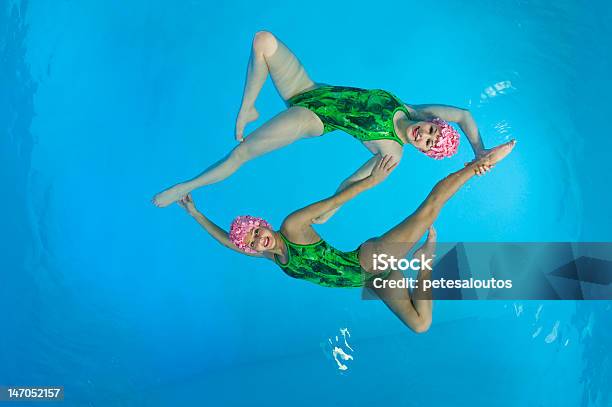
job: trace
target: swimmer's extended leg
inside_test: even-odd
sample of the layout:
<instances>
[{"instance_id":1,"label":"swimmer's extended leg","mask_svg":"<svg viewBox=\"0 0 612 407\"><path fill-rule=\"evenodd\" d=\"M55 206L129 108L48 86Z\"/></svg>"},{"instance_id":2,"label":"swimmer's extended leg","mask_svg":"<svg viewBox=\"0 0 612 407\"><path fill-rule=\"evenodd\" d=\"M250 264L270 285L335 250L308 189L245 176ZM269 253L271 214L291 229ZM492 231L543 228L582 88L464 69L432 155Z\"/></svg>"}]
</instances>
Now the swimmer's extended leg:
<instances>
[{"instance_id":1,"label":"swimmer's extended leg","mask_svg":"<svg viewBox=\"0 0 612 407\"><path fill-rule=\"evenodd\" d=\"M412 248L414 244L425 232L429 226L433 224L444 204L471 178L475 175L479 166L484 164L493 165L499 162L511 152L515 145L515 141L513 140L492 149L484 158L473 161L460 170L447 176L436 184L423 203L419 206L415 212L399 224L374 241L378 245L392 250L394 255L399 258L403 258Z\"/></svg>"},{"instance_id":2,"label":"swimmer's extended leg","mask_svg":"<svg viewBox=\"0 0 612 407\"><path fill-rule=\"evenodd\" d=\"M211 166L198 176L190 180L176 185L158 194L153 198L153 202L156 206L163 207L168 206L196 188L221 181L235 172L241 165L252 159L285 146L303 138L318 136L323 133L323 125L316 115L306 108L295 106L283 111L261 126L248 136L245 141L239 144L225 157Z\"/></svg>"},{"instance_id":3,"label":"swimmer's extended leg","mask_svg":"<svg viewBox=\"0 0 612 407\"><path fill-rule=\"evenodd\" d=\"M494 148L483 158L472 162L462 169L448 176L436 184L428 196L415 212L399 224L378 238L370 240L361 246L360 255L360 261L365 270L373 272L371 263L373 254L385 254L398 258L404 258L437 217L444 204L471 178L476 175L478 167L483 164L494 165L507 156L515 146L514 140ZM372 289L380 296L394 313L407 325L416 332L423 332L428 329L432 316L425 314L421 315L414 303L407 301L404 292L408 290L394 288Z\"/></svg>"},{"instance_id":4,"label":"swimmer's extended leg","mask_svg":"<svg viewBox=\"0 0 612 407\"><path fill-rule=\"evenodd\" d=\"M425 290L425 286L424 281L431 280L432 270L422 266L417 277L418 285L413 289L412 293L398 284L393 288L386 286L378 288L370 287L385 303L394 314L411 329L418 334L427 331L432 322L433 304L432 294L431 290ZM431 226L426 241L423 246L415 252L413 258L420 258L423 252L426 258L432 258L435 251L436 241L436 230ZM389 281L395 281L400 282L405 276L399 271L395 270L382 282L388 284Z\"/></svg>"},{"instance_id":5,"label":"swimmer's extended leg","mask_svg":"<svg viewBox=\"0 0 612 407\"><path fill-rule=\"evenodd\" d=\"M276 37L268 31L260 31L255 34L248 66L245 86L240 110L236 121L235 136L238 141L243 141L244 126L260 117L255 107L255 102L269 73L279 94L285 101L291 97L313 86L314 82L310 79L301 63L293 53Z\"/></svg>"}]
</instances>

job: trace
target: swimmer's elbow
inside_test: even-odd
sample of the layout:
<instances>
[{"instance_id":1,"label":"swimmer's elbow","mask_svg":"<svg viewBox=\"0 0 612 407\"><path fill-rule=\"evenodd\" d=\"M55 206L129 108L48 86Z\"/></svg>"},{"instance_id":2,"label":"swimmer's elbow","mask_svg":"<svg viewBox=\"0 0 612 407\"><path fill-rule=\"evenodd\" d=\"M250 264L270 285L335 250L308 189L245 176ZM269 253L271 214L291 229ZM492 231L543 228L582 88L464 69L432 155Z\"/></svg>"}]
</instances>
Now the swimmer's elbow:
<instances>
[{"instance_id":1,"label":"swimmer's elbow","mask_svg":"<svg viewBox=\"0 0 612 407\"><path fill-rule=\"evenodd\" d=\"M460 119L459 123L465 123L473 121L473 117L470 110L469 109L459 108L460 112Z\"/></svg>"}]
</instances>

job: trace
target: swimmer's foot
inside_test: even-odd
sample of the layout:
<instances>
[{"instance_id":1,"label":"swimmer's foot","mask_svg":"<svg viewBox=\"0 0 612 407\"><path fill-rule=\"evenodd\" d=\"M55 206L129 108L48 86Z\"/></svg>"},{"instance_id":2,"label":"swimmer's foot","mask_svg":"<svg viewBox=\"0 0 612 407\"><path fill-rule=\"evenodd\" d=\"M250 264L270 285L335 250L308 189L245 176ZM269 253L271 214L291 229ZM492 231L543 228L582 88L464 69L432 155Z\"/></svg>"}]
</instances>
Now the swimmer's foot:
<instances>
[{"instance_id":1,"label":"swimmer's foot","mask_svg":"<svg viewBox=\"0 0 612 407\"><path fill-rule=\"evenodd\" d=\"M152 202L155 206L160 207L165 207L177 201L190 192L188 188L183 184L178 184L174 186L163 191L159 193L153 197Z\"/></svg>"},{"instance_id":2,"label":"swimmer's foot","mask_svg":"<svg viewBox=\"0 0 612 407\"><path fill-rule=\"evenodd\" d=\"M512 140L508 142L491 149L488 153L477 159L468 164L474 166L476 172L482 166L484 165L492 167L493 166L504 159L512 151L516 144L516 140Z\"/></svg>"},{"instance_id":3,"label":"swimmer's foot","mask_svg":"<svg viewBox=\"0 0 612 407\"><path fill-rule=\"evenodd\" d=\"M246 108L242 107L239 112L236 122L235 131L235 137L238 142L242 142L244 137L243 133L245 128L247 124L254 121L258 119L259 115L258 111L253 107Z\"/></svg>"}]
</instances>

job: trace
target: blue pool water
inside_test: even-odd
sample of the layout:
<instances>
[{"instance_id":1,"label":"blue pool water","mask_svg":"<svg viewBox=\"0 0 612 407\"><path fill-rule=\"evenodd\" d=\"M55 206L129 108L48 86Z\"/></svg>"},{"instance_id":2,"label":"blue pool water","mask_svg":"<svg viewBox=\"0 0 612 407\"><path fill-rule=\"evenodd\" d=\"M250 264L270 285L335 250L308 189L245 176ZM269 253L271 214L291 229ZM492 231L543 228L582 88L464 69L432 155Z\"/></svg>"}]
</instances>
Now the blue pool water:
<instances>
[{"instance_id":1,"label":"blue pool water","mask_svg":"<svg viewBox=\"0 0 612 407\"><path fill-rule=\"evenodd\" d=\"M212 3L203 1L4 1L0 4L0 161L2 165L0 301L0 385L63 385L69 406L274 405L531 406L611 406L611 302L437 302L431 330L422 336L411 333L378 301L362 301L358 291L328 289L289 279L273 266L223 250L177 207L155 209L148 200L161 189L197 173L232 148L234 119L239 105L252 36L259 29L271 30L295 51L315 81L390 90L409 103L442 103L471 108L488 147L515 137L519 143L512 155L489 175L471 182L447 205L436 224L441 241L612 241L609 180L612 140L605 126L610 118L612 11L607 1L456 1L376 3L363 1L251 2ZM327 195L369 156L349 135L337 133L301 142L250 163L229 179L193 194L201 210L225 226L235 214L254 213L278 225L286 213ZM412 212L438 180L472 158L465 139L457 157L437 163L411 150L388 181L347 205L319 232L341 249L352 249L365 239L381 233ZM269 82L258 99L261 123L285 107ZM349 352L340 330L348 328L351 358L342 371L331 354L335 345ZM276 182L259 182L273 171Z\"/></svg>"}]
</instances>

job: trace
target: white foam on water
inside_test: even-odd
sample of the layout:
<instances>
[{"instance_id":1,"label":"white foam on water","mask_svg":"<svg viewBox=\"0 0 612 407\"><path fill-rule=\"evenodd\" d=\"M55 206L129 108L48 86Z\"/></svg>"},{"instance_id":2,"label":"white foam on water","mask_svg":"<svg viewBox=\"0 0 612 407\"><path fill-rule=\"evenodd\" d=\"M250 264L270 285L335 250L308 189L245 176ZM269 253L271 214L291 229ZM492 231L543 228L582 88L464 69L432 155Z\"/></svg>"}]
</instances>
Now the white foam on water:
<instances>
[{"instance_id":1,"label":"white foam on water","mask_svg":"<svg viewBox=\"0 0 612 407\"><path fill-rule=\"evenodd\" d=\"M346 337L347 339L347 334L350 339L350 330L349 332L348 328L341 328L340 331L343 337L345 346L352 351L354 351L348 343Z\"/></svg>"},{"instance_id":2,"label":"white foam on water","mask_svg":"<svg viewBox=\"0 0 612 407\"><path fill-rule=\"evenodd\" d=\"M514 307L515 313L517 317L521 315L522 314L524 309L522 304L513 303Z\"/></svg>"},{"instance_id":3,"label":"white foam on water","mask_svg":"<svg viewBox=\"0 0 612 407\"><path fill-rule=\"evenodd\" d=\"M558 329L561 321L557 320L554 325L550 333L546 336L544 340L546 343L550 343L554 342L557 338L558 334Z\"/></svg>"},{"instance_id":4,"label":"white foam on water","mask_svg":"<svg viewBox=\"0 0 612 407\"><path fill-rule=\"evenodd\" d=\"M540 327L542 326L538 327L534 333L532 334L532 338L536 338L541 332L542 331L542 327Z\"/></svg>"},{"instance_id":5,"label":"white foam on water","mask_svg":"<svg viewBox=\"0 0 612 407\"><path fill-rule=\"evenodd\" d=\"M480 102L485 102L489 99L494 98L507 93L512 90L515 90L510 80L505 80L496 83L490 86L488 86L481 92L480 97Z\"/></svg>"},{"instance_id":6,"label":"white foam on water","mask_svg":"<svg viewBox=\"0 0 612 407\"><path fill-rule=\"evenodd\" d=\"M588 322L586 326L583 329L581 333L581 337L584 338L588 335L590 337L592 337L593 328L594 324L594 316L592 312L589 316Z\"/></svg>"},{"instance_id":7,"label":"white foam on water","mask_svg":"<svg viewBox=\"0 0 612 407\"><path fill-rule=\"evenodd\" d=\"M502 136L507 136L509 137L511 135L512 127L506 120L502 120L496 123L495 122L494 128L496 133Z\"/></svg>"},{"instance_id":8,"label":"white foam on water","mask_svg":"<svg viewBox=\"0 0 612 407\"><path fill-rule=\"evenodd\" d=\"M328 342L330 346L331 354L337 365L339 370L343 371L347 371L349 367L345 362L354 360L354 356L350 353L355 351L348 342L348 338L352 337L348 328L341 328L339 329L341 337L336 334L333 338L328 338Z\"/></svg>"},{"instance_id":9,"label":"white foam on water","mask_svg":"<svg viewBox=\"0 0 612 407\"><path fill-rule=\"evenodd\" d=\"M341 359L344 361L353 360L353 356L346 354L342 349L338 347L334 347L332 354L338 366L338 369L344 371L348 370L348 366L342 363L339 359Z\"/></svg>"},{"instance_id":10,"label":"white foam on water","mask_svg":"<svg viewBox=\"0 0 612 407\"><path fill-rule=\"evenodd\" d=\"M539 305L539 306L536 312L535 317L536 323L539 320L541 312L543 308L543 305Z\"/></svg>"}]
</instances>

